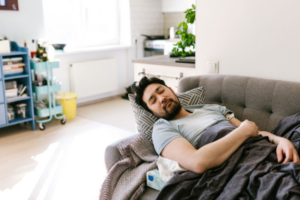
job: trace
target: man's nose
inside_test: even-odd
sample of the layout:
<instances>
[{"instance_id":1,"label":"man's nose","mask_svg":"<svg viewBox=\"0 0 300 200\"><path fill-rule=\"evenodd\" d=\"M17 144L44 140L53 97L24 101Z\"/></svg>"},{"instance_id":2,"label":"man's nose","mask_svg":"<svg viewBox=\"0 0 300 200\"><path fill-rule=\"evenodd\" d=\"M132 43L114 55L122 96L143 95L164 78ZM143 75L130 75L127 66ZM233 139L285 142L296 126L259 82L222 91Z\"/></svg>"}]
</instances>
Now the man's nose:
<instances>
[{"instance_id":1,"label":"man's nose","mask_svg":"<svg viewBox=\"0 0 300 200\"><path fill-rule=\"evenodd\" d=\"M167 100L167 98L163 96L160 96L159 98L161 103L165 103Z\"/></svg>"}]
</instances>

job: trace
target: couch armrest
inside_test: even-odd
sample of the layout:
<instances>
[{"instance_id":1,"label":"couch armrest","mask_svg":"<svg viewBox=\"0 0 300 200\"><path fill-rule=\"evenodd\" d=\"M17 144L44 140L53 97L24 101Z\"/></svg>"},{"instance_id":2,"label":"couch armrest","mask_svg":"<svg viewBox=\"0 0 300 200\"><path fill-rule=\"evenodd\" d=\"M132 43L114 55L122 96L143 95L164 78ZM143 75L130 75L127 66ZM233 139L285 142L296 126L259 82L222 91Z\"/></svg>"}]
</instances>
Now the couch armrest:
<instances>
[{"instance_id":1,"label":"couch armrest","mask_svg":"<svg viewBox=\"0 0 300 200\"><path fill-rule=\"evenodd\" d=\"M120 154L118 149L117 147L120 142L133 138L137 137L139 135L137 134L130 136L119 140L113 143L106 147L105 154L105 163L107 171L108 171L117 160L121 158L121 154Z\"/></svg>"}]
</instances>

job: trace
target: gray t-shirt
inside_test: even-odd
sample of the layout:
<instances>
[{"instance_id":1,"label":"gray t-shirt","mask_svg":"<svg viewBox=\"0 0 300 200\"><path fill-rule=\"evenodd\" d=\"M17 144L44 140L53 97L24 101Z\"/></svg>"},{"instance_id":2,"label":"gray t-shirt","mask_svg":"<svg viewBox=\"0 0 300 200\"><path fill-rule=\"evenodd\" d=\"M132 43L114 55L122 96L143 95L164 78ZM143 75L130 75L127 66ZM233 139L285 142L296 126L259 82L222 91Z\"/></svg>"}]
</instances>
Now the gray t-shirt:
<instances>
[{"instance_id":1,"label":"gray t-shirt","mask_svg":"<svg viewBox=\"0 0 300 200\"><path fill-rule=\"evenodd\" d=\"M191 143L195 147L197 140L203 131L207 128L213 125L221 123L227 124L230 123L225 117L227 113L234 113L228 109L224 106L220 106L215 104L202 104L200 105L189 106L183 107L187 110L190 110L194 112L188 116L173 120L160 119L154 124L152 137L154 146L156 151L159 155L166 145L174 139L179 137L183 137Z\"/></svg>"}]
</instances>

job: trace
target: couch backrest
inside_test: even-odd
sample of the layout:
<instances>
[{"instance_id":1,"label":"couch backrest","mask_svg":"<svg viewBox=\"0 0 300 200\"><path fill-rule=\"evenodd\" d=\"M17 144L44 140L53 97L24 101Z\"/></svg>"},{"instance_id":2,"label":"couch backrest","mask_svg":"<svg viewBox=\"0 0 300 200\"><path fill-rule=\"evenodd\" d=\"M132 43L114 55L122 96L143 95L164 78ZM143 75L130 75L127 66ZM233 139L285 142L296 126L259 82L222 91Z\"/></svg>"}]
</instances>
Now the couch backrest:
<instances>
[{"instance_id":1,"label":"couch backrest","mask_svg":"<svg viewBox=\"0 0 300 200\"><path fill-rule=\"evenodd\" d=\"M201 86L205 86L205 104L216 104L223 105L234 112L237 118L242 121L247 119L256 123L260 130L268 131L272 131L278 122L283 118L294 114L300 112L300 83L296 82L292 82L240 76L226 75L204 75L200 76L195 76L185 77L181 79L178 88L178 93L180 93Z\"/></svg>"}]
</instances>

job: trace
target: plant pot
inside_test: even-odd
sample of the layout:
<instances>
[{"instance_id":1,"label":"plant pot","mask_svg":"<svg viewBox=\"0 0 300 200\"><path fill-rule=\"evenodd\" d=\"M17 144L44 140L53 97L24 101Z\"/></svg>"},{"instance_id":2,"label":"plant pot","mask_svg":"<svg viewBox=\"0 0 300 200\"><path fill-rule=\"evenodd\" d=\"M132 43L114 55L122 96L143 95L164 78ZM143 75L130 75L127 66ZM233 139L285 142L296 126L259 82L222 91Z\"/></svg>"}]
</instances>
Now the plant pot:
<instances>
[{"instance_id":1,"label":"plant pot","mask_svg":"<svg viewBox=\"0 0 300 200\"><path fill-rule=\"evenodd\" d=\"M10 49L10 42L7 40L2 40L4 41L0 41L0 54L7 54L11 52Z\"/></svg>"}]
</instances>

